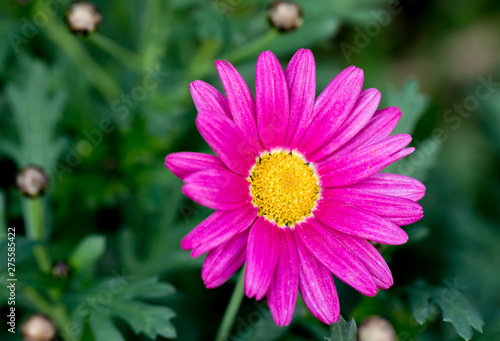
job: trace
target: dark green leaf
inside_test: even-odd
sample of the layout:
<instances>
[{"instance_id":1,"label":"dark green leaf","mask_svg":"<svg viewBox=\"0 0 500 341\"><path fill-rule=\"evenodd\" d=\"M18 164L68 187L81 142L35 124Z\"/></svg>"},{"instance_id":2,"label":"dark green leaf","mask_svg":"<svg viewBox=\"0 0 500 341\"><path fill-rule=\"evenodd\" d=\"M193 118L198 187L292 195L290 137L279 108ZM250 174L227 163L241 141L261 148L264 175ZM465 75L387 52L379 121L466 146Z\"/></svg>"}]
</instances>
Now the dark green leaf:
<instances>
[{"instance_id":1,"label":"dark green leaf","mask_svg":"<svg viewBox=\"0 0 500 341\"><path fill-rule=\"evenodd\" d=\"M383 107L387 107L394 106L399 107L402 113L402 116L392 134L401 134L403 133L408 134L412 133L418 121L428 106L429 100L428 96L420 93L419 85L417 79L409 79L399 92L391 88L384 96L385 99Z\"/></svg>"},{"instance_id":2,"label":"dark green leaf","mask_svg":"<svg viewBox=\"0 0 500 341\"><path fill-rule=\"evenodd\" d=\"M176 338L176 331L170 320L177 315L169 308L161 306L156 306L136 301L114 301L110 308L111 314L120 318L128 323L132 328L136 334L143 333L151 339L155 339L159 335L169 338Z\"/></svg>"},{"instance_id":3,"label":"dark green leaf","mask_svg":"<svg viewBox=\"0 0 500 341\"><path fill-rule=\"evenodd\" d=\"M129 300L135 298L158 298L167 296L176 292L173 286L167 283L162 282L158 282L158 280L155 276L151 278L140 279L129 283L125 288L119 295L121 299Z\"/></svg>"},{"instance_id":4,"label":"dark green leaf","mask_svg":"<svg viewBox=\"0 0 500 341\"><path fill-rule=\"evenodd\" d=\"M480 315L468 302L460 291L462 287L456 278L454 281L445 281L446 287L437 287L419 283L416 287L409 290L410 298L410 308L417 322L423 324L429 315L429 300L432 300L436 305L440 307L443 315L443 320L452 323L459 335L465 340L470 340L472 337L472 328L482 332L482 327L484 323Z\"/></svg>"},{"instance_id":5,"label":"dark green leaf","mask_svg":"<svg viewBox=\"0 0 500 341\"><path fill-rule=\"evenodd\" d=\"M409 303L411 311L415 319L418 323L422 325L426 320L429 314L429 293L421 290L415 290L410 293L409 299Z\"/></svg>"},{"instance_id":6,"label":"dark green leaf","mask_svg":"<svg viewBox=\"0 0 500 341\"><path fill-rule=\"evenodd\" d=\"M120 341L125 340L120 332L112 322L109 317L101 314L97 314L90 322L90 326L94 335L96 341Z\"/></svg>"},{"instance_id":7,"label":"dark green leaf","mask_svg":"<svg viewBox=\"0 0 500 341\"><path fill-rule=\"evenodd\" d=\"M70 256L68 260L73 269L78 272L91 266L102 256L105 250L106 244L106 238L101 235L90 235L83 239L76 247Z\"/></svg>"},{"instance_id":8,"label":"dark green leaf","mask_svg":"<svg viewBox=\"0 0 500 341\"><path fill-rule=\"evenodd\" d=\"M56 160L64 146L63 140L54 138L55 128L62 113L66 100L66 92L63 90L50 94L49 81L53 71L40 61L21 55L19 61L29 77L23 80L22 84L8 83L6 91L18 132L20 142L18 146L4 140L0 143L0 147L14 159L20 167L29 164L35 164L50 170L51 163ZM15 151L19 154L12 155Z\"/></svg>"},{"instance_id":9,"label":"dark green leaf","mask_svg":"<svg viewBox=\"0 0 500 341\"><path fill-rule=\"evenodd\" d=\"M340 315L338 322L330 325L330 329L331 335L330 337L325 337L325 341L356 341L357 335L357 327L353 318L349 321L345 321L342 315Z\"/></svg>"}]
</instances>

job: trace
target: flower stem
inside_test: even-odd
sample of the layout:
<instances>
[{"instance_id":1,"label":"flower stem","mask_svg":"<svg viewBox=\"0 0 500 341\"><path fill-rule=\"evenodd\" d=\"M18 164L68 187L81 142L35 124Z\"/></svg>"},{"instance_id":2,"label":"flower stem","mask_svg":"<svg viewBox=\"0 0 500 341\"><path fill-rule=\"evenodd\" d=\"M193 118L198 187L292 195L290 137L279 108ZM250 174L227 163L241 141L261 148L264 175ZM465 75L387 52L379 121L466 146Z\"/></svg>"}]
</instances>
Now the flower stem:
<instances>
[{"instance_id":1,"label":"flower stem","mask_svg":"<svg viewBox=\"0 0 500 341\"><path fill-rule=\"evenodd\" d=\"M54 17L50 21L43 29L49 39L75 63L83 72L87 77L89 81L107 100L111 101L115 99L121 94L121 90L118 84L106 71L101 65L97 63L82 45L78 39L70 34L68 30L61 21Z\"/></svg>"},{"instance_id":2,"label":"flower stem","mask_svg":"<svg viewBox=\"0 0 500 341\"><path fill-rule=\"evenodd\" d=\"M36 198L23 198L24 204L24 212L28 238L31 240L43 243L46 239L45 226L44 203L44 197L38 197ZM44 273L50 272L51 266L51 262L45 245L34 245L33 252L40 270Z\"/></svg>"},{"instance_id":3,"label":"flower stem","mask_svg":"<svg viewBox=\"0 0 500 341\"><path fill-rule=\"evenodd\" d=\"M127 67L133 69L137 71L142 72L141 62L138 56L134 53L123 47L114 41L98 33L95 33L88 37L89 42L90 41L113 57Z\"/></svg>"},{"instance_id":4,"label":"flower stem","mask_svg":"<svg viewBox=\"0 0 500 341\"><path fill-rule=\"evenodd\" d=\"M228 335L234 323L234 321L239 310L244 294L244 285L245 271L245 267L243 267L240 273L232 295L228 305L225 312L216 337L215 340L218 341L223 341L227 340Z\"/></svg>"},{"instance_id":5,"label":"flower stem","mask_svg":"<svg viewBox=\"0 0 500 341\"><path fill-rule=\"evenodd\" d=\"M55 323L58 329L60 334L64 335L65 340L72 341L76 341L76 337L72 333L68 331L71 322L70 318L66 309L63 304L57 303L53 304L49 302L38 293L34 288L28 287L23 292L23 296L40 312L50 317Z\"/></svg>"}]
</instances>

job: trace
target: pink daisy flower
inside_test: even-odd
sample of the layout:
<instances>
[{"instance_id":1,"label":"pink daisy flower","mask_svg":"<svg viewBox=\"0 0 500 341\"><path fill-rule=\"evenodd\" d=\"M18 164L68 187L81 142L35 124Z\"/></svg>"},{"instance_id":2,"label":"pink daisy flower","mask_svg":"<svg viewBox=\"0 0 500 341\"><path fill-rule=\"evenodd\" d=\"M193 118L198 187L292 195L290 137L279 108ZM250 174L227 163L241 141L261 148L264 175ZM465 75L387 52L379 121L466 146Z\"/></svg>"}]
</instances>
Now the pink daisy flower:
<instances>
[{"instance_id":1,"label":"pink daisy flower","mask_svg":"<svg viewBox=\"0 0 500 341\"><path fill-rule=\"evenodd\" d=\"M218 156L189 152L174 153L166 157L166 166L185 183L183 191L187 197L216 211L188 234L181 242L181 248L192 249L192 256L197 257L208 252L200 275L208 289L224 284L246 261L245 294L259 300L266 296L273 317L277 325L288 325L292 318L298 290L312 314L329 325L339 319L339 302L332 274L365 295L374 296L379 288L387 290L393 283L391 272L383 258L369 241L387 244L404 244L408 236L399 226L410 224L422 218L422 207L415 202L424 196L425 188L418 180L402 175L379 173L385 167L411 153L415 148L406 148L412 137L404 134L389 136L402 114L396 106L377 111L381 94L375 89L362 90L363 71L353 66L341 71L315 100L315 63L311 51L302 49L295 54L284 72L277 58L269 51L263 52L257 60L255 99L241 76L228 61L217 61L216 66L224 87L226 98L210 85L199 80L191 83L190 89L198 114L196 121L199 132Z\"/></svg>"}]
</instances>

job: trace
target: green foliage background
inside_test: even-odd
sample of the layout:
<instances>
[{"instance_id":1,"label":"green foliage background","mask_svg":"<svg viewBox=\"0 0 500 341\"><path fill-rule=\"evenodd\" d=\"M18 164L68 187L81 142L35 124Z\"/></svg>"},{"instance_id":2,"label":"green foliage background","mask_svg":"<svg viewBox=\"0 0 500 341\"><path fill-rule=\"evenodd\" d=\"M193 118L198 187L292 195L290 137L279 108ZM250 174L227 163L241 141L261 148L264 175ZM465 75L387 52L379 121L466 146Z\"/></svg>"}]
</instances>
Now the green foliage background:
<instances>
[{"instance_id":1,"label":"green foliage background","mask_svg":"<svg viewBox=\"0 0 500 341\"><path fill-rule=\"evenodd\" d=\"M71 35L63 20L69 0L19 1L0 2L0 235L2 324L1 340L20 340L20 324L33 313L44 313L55 322L60 337L67 340L146 340L150 339L213 340L234 285L235 278L219 288L207 291L200 278L201 259L193 259L178 246L181 238L211 212L182 196L181 182L162 166L165 155L178 151L211 152L194 127L196 112L187 87L192 80L202 79L222 90L213 62L217 59L231 60L253 90L256 58L261 51L271 49L285 66L297 48L311 48L316 60L318 93L341 70L352 63L365 71L365 88L375 87L382 91L382 106L398 105L404 114L396 132L413 134L416 153L386 170L416 177L427 186L423 221L406 228L411 239L406 245L380 248L391 267L396 285L372 298L364 297L337 280L342 313L348 322L353 317L358 324L375 313L388 319L395 327L399 340L500 340L500 68L500 5L497 1L438 0L393 2L393 6L382 0L297 1L303 8L304 24L295 32L282 34L272 28L265 17L269 0L164 0L96 1L104 19L98 33L86 37ZM265 303L245 299L228 340L322 340L326 337L354 339L354 324L343 321L330 329L312 316L299 299L291 327L276 328ZM7 229L16 227L17 324L15 336L7 331ZM15 174L29 163L44 167L50 178L50 188L41 199L29 200L20 195L15 186ZM70 275L62 279L51 276L51 265L58 260L70 264Z\"/></svg>"}]
</instances>

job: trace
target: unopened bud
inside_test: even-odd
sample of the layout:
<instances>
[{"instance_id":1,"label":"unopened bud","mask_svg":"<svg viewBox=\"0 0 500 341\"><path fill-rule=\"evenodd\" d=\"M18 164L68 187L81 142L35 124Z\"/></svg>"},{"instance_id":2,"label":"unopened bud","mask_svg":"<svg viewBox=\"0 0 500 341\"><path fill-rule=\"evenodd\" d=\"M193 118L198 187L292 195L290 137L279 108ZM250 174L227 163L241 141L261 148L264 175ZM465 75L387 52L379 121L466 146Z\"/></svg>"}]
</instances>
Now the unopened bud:
<instances>
[{"instance_id":1,"label":"unopened bud","mask_svg":"<svg viewBox=\"0 0 500 341\"><path fill-rule=\"evenodd\" d=\"M69 264L63 261L58 261L53 264L51 271L53 277L59 279L63 279L68 277L70 270Z\"/></svg>"},{"instance_id":2,"label":"unopened bud","mask_svg":"<svg viewBox=\"0 0 500 341\"><path fill-rule=\"evenodd\" d=\"M22 337L24 341L49 341L53 340L56 334L56 329L54 323L50 319L43 315L39 314L31 315L27 320L25 320L21 327L21 331Z\"/></svg>"},{"instance_id":3,"label":"unopened bud","mask_svg":"<svg viewBox=\"0 0 500 341\"><path fill-rule=\"evenodd\" d=\"M102 20L102 16L95 4L91 2L83 1L79 1L72 4L67 10L65 16L66 22L69 28L73 33L87 35L87 34L95 32Z\"/></svg>"},{"instance_id":4,"label":"unopened bud","mask_svg":"<svg viewBox=\"0 0 500 341\"><path fill-rule=\"evenodd\" d=\"M16 184L20 192L25 195L29 197L36 197L40 195L45 191L48 186L49 180L44 170L39 167L35 166L27 166L18 173L16 177Z\"/></svg>"},{"instance_id":5,"label":"unopened bud","mask_svg":"<svg viewBox=\"0 0 500 341\"><path fill-rule=\"evenodd\" d=\"M303 18L302 11L299 5L294 2L290 1L275 1L269 5L267 12L268 19L271 25L276 28L280 31L284 32L288 32L296 29L301 26L303 22Z\"/></svg>"},{"instance_id":6,"label":"unopened bud","mask_svg":"<svg viewBox=\"0 0 500 341\"><path fill-rule=\"evenodd\" d=\"M358 328L357 341L395 341L397 340L395 331L391 323L387 320L379 316L373 316L368 318L361 323Z\"/></svg>"}]
</instances>

